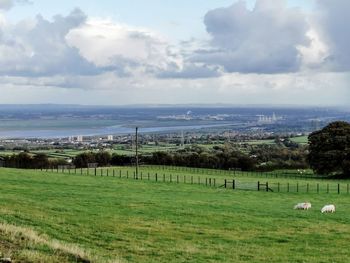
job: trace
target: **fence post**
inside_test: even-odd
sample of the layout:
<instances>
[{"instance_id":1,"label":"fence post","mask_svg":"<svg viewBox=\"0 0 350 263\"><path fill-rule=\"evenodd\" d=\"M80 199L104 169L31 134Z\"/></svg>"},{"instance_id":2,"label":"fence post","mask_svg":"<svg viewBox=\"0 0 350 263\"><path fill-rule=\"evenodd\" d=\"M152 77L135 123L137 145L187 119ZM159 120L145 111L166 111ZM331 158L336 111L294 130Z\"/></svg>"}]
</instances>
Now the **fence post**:
<instances>
[{"instance_id":1,"label":"fence post","mask_svg":"<svg viewBox=\"0 0 350 263\"><path fill-rule=\"evenodd\" d=\"M287 192L291 191L290 190L289 183L287 183Z\"/></svg>"},{"instance_id":2,"label":"fence post","mask_svg":"<svg viewBox=\"0 0 350 263\"><path fill-rule=\"evenodd\" d=\"M186 185L186 175L184 175L184 182Z\"/></svg>"},{"instance_id":3,"label":"fence post","mask_svg":"<svg viewBox=\"0 0 350 263\"><path fill-rule=\"evenodd\" d=\"M143 180L143 173L141 171L140 175L140 179Z\"/></svg>"},{"instance_id":4,"label":"fence post","mask_svg":"<svg viewBox=\"0 0 350 263\"><path fill-rule=\"evenodd\" d=\"M266 182L266 192L268 192L269 191L268 182Z\"/></svg>"},{"instance_id":5,"label":"fence post","mask_svg":"<svg viewBox=\"0 0 350 263\"><path fill-rule=\"evenodd\" d=\"M347 194L349 194L349 184L347 184Z\"/></svg>"},{"instance_id":6,"label":"fence post","mask_svg":"<svg viewBox=\"0 0 350 263\"><path fill-rule=\"evenodd\" d=\"M309 191L309 183L307 183L307 194Z\"/></svg>"},{"instance_id":7,"label":"fence post","mask_svg":"<svg viewBox=\"0 0 350 263\"><path fill-rule=\"evenodd\" d=\"M107 167L107 178L109 175L109 171Z\"/></svg>"},{"instance_id":8,"label":"fence post","mask_svg":"<svg viewBox=\"0 0 350 263\"><path fill-rule=\"evenodd\" d=\"M299 183L297 181L297 192L299 192Z\"/></svg>"},{"instance_id":9,"label":"fence post","mask_svg":"<svg viewBox=\"0 0 350 263\"><path fill-rule=\"evenodd\" d=\"M278 181L278 192L280 192L280 183Z\"/></svg>"},{"instance_id":10,"label":"fence post","mask_svg":"<svg viewBox=\"0 0 350 263\"><path fill-rule=\"evenodd\" d=\"M340 194L340 184L338 182L338 194Z\"/></svg>"},{"instance_id":11,"label":"fence post","mask_svg":"<svg viewBox=\"0 0 350 263\"><path fill-rule=\"evenodd\" d=\"M120 179L122 176L122 171L120 169L119 174Z\"/></svg>"},{"instance_id":12,"label":"fence post","mask_svg":"<svg viewBox=\"0 0 350 263\"><path fill-rule=\"evenodd\" d=\"M170 182L172 182L172 174L170 174Z\"/></svg>"},{"instance_id":13,"label":"fence post","mask_svg":"<svg viewBox=\"0 0 350 263\"><path fill-rule=\"evenodd\" d=\"M163 182L165 182L165 174L163 174Z\"/></svg>"},{"instance_id":14,"label":"fence post","mask_svg":"<svg viewBox=\"0 0 350 263\"><path fill-rule=\"evenodd\" d=\"M193 176L191 176L191 184L193 184Z\"/></svg>"},{"instance_id":15,"label":"fence post","mask_svg":"<svg viewBox=\"0 0 350 263\"><path fill-rule=\"evenodd\" d=\"M258 181L257 188L259 192L260 190L260 181Z\"/></svg>"},{"instance_id":16,"label":"fence post","mask_svg":"<svg viewBox=\"0 0 350 263\"><path fill-rule=\"evenodd\" d=\"M235 188L235 180L233 178L232 187L233 191Z\"/></svg>"},{"instance_id":17,"label":"fence post","mask_svg":"<svg viewBox=\"0 0 350 263\"><path fill-rule=\"evenodd\" d=\"M158 180L158 174L156 172L155 177L157 183ZM164 168L164 167L163 166L163 168Z\"/></svg>"},{"instance_id":18,"label":"fence post","mask_svg":"<svg viewBox=\"0 0 350 263\"><path fill-rule=\"evenodd\" d=\"M179 183L179 175L177 175L177 183Z\"/></svg>"},{"instance_id":19,"label":"fence post","mask_svg":"<svg viewBox=\"0 0 350 263\"><path fill-rule=\"evenodd\" d=\"M225 178L224 183L224 187L227 188L227 180Z\"/></svg>"},{"instance_id":20,"label":"fence post","mask_svg":"<svg viewBox=\"0 0 350 263\"><path fill-rule=\"evenodd\" d=\"M317 193L319 193L319 183L317 183Z\"/></svg>"},{"instance_id":21,"label":"fence post","mask_svg":"<svg viewBox=\"0 0 350 263\"><path fill-rule=\"evenodd\" d=\"M103 168L101 168L100 172L101 174L101 178L103 175Z\"/></svg>"},{"instance_id":22,"label":"fence post","mask_svg":"<svg viewBox=\"0 0 350 263\"><path fill-rule=\"evenodd\" d=\"M327 195L329 192L329 184L327 184Z\"/></svg>"},{"instance_id":23,"label":"fence post","mask_svg":"<svg viewBox=\"0 0 350 263\"><path fill-rule=\"evenodd\" d=\"M127 169L127 180L129 177L129 173Z\"/></svg>"}]
</instances>

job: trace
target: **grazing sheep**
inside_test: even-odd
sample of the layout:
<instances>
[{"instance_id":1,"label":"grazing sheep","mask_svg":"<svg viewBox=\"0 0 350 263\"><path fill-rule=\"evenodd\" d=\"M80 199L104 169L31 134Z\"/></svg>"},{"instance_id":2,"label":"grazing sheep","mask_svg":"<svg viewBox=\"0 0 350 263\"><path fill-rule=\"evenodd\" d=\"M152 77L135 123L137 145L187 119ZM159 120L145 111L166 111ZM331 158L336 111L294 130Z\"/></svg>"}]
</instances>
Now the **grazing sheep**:
<instances>
[{"instance_id":1,"label":"grazing sheep","mask_svg":"<svg viewBox=\"0 0 350 263\"><path fill-rule=\"evenodd\" d=\"M321 213L334 213L335 211L335 205L331 205L333 204L329 205L325 205L321 210Z\"/></svg>"},{"instance_id":2,"label":"grazing sheep","mask_svg":"<svg viewBox=\"0 0 350 263\"><path fill-rule=\"evenodd\" d=\"M307 202L303 203L299 203L293 207L295 208L293 209L303 210L307 210L311 208L311 203Z\"/></svg>"}]
</instances>

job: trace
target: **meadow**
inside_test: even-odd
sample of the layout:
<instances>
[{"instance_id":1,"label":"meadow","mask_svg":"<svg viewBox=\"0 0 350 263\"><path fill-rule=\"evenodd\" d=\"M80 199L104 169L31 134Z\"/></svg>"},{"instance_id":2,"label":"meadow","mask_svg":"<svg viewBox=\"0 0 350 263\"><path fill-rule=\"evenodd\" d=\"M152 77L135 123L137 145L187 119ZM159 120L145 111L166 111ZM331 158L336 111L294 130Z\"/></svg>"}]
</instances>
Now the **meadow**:
<instances>
[{"instance_id":1,"label":"meadow","mask_svg":"<svg viewBox=\"0 0 350 263\"><path fill-rule=\"evenodd\" d=\"M328 194L285 193L230 190L226 189L193 184L178 184L136 180L115 177L78 175L24 170L0 169L0 254L21 262L344 262L350 255L348 248L350 237L350 200L348 195ZM294 203L310 201L314 207L309 211L293 211ZM327 203L333 203L338 207L335 214L320 214L320 208Z\"/></svg>"}]
</instances>

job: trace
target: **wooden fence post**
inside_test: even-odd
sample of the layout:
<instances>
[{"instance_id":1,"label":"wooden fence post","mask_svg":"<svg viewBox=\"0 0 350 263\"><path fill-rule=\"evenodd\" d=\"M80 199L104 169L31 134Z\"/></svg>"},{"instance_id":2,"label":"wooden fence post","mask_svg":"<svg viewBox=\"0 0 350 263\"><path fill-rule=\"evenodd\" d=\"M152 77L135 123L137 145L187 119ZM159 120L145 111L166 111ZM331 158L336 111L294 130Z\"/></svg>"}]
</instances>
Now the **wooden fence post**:
<instances>
[{"instance_id":1,"label":"wooden fence post","mask_svg":"<svg viewBox=\"0 0 350 263\"><path fill-rule=\"evenodd\" d=\"M234 191L235 187L235 180L233 178L232 184L232 188Z\"/></svg>"},{"instance_id":2,"label":"wooden fence post","mask_svg":"<svg viewBox=\"0 0 350 263\"><path fill-rule=\"evenodd\" d=\"M278 192L280 192L280 183L278 181Z\"/></svg>"},{"instance_id":3,"label":"wooden fence post","mask_svg":"<svg viewBox=\"0 0 350 263\"><path fill-rule=\"evenodd\" d=\"M257 188L259 192L260 190L260 181L258 181Z\"/></svg>"},{"instance_id":4,"label":"wooden fence post","mask_svg":"<svg viewBox=\"0 0 350 263\"><path fill-rule=\"evenodd\" d=\"M266 182L266 192L268 192L269 191L268 182Z\"/></svg>"},{"instance_id":5,"label":"wooden fence post","mask_svg":"<svg viewBox=\"0 0 350 263\"><path fill-rule=\"evenodd\" d=\"M340 184L338 182L338 194L340 194Z\"/></svg>"},{"instance_id":6,"label":"wooden fence post","mask_svg":"<svg viewBox=\"0 0 350 263\"><path fill-rule=\"evenodd\" d=\"M329 192L329 184L327 184L327 195Z\"/></svg>"},{"instance_id":7,"label":"wooden fence post","mask_svg":"<svg viewBox=\"0 0 350 263\"><path fill-rule=\"evenodd\" d=\"M224 187L227 188L227 180L225 178L224 183Z\"/></svg>"},{"instance_id":8,"label":"wooden fence post","mask_svg":"<svg viewBox=\"0 0 350 263\"><path fill-rule=\"evenodd\" d=\"M156 172L155 177L157 183L158 180L158 174ZM164 167L163 166L163 168L164 168Z\"/></svg>"},{"instance_id":9,"label":"wooden fence post","mask_svg":"<svg viewBox=\"0 0 350 263\"><path fill-rule=\"evenodd\" d=\"M317 193L319 193L319 183L317 183Z\"/></svg>"}]
</instances>

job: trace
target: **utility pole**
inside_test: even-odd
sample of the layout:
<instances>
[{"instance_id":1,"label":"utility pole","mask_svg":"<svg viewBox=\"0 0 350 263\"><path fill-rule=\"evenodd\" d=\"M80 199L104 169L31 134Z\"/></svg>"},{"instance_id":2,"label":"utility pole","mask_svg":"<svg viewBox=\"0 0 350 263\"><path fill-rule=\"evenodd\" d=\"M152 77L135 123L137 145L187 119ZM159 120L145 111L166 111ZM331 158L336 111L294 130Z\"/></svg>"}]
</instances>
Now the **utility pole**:
<instances>
[{"instance_id":1,"label":"utility pole","mask_svg":"<svg viewBox=\"0 0 350 263\"><path fill-rule=\"evenodd\" d=\"M139 162L138 153L138 127L136 127L136 135L135 139L136 149L136 155L135 153L136 161L136 174L135 174L137 181L138 179Z\"/></svg>"}]
</instances>

